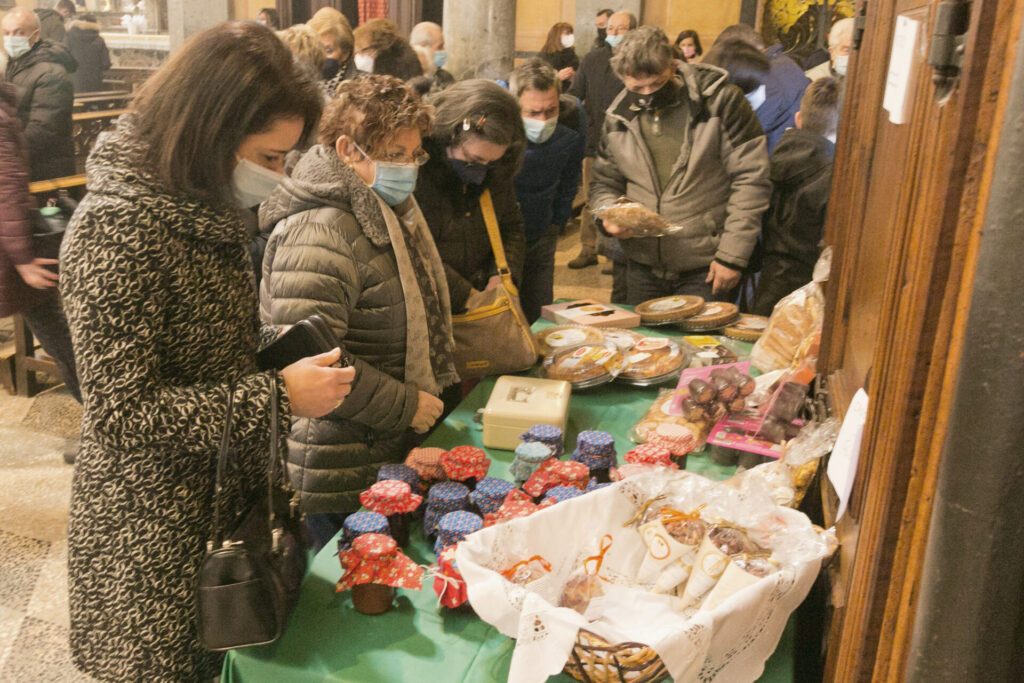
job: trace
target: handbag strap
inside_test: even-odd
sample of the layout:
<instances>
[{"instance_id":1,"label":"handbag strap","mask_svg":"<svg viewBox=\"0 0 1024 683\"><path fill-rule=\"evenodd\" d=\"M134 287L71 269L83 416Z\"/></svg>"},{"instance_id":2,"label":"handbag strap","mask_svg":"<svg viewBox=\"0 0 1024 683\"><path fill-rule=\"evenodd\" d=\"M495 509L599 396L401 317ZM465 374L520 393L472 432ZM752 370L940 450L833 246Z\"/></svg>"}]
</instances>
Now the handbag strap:
<instances>
[{"instance_id":1,"label":"handbag strap","mask_svg":"<svg viewBox=\"0 0 1024 683\"><path fill-rule=\"evenodd\" d=\"M221 525L221 512L224 481L231 441L231 431L234 409L234 382L229 389L225 422L220 442L216 470L213 506L213 519L212 534L206 548L211 551L223 543L223 531ZM279 464L284 471L285 464L281 458L279 443L279 408L277 372L270 374L270 431L269 460L267 468L267 494L268 516L272 540L275 546L277 539L274 533L275 512L274 507L274 484Z\"/></svg>"},{"instance_id":2,"label":"handbag strap","mask_svg":"<svg viewBox=\"0 0 1024 683\"><path fill-rule=\"evenodd\" d=\"M505 286L513 292L517 291L512 281L502 241L491 195L490 190L485 188L479 199L482 215L484 220L499 276L500 276Z\"/></svg>"}]
</instances>

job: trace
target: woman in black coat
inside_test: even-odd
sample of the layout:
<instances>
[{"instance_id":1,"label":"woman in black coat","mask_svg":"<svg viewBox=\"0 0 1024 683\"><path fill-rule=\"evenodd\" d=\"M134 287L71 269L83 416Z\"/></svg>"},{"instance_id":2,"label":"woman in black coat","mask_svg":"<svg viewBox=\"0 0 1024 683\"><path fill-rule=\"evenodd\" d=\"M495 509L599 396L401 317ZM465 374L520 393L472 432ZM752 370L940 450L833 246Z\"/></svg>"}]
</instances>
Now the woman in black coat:
<instances>
[{"instance_id":1,"label":"woman in black coat","mask_svg":"<svg viewBox=\"0 0 1024 683\"><path fill-rule=\"evenodd\" d=\"M453 313L465 311L473 293L497 286L497 272L478 198L486 188L491 191L502 242L513 278L518 283L521 277L525 251L525 237L523 221L514 190L513 179L521 163L525 148L525 134L519 104L507 91L492 81L473 79L456 83L432 98L436 109L434 132L423 144L431 159L421 169L415 192L415 196L430 228L445 268Z\"/></svg>"},{"instance_id":2,"label":"woman in black coat","mask_svg":"<svg viewBox=\"0 0 1024 683\"><path fill-rule=\"evenodd\" d=\"M71 74L75 93L103 91L103 76L111 66L108 49L100 33L100 27L94 15L86 14L70 24L64 39L64 43L78 64L78 69Z\"/></svg>"},{"instance_id":3,"label":"woman in black coat","mask_svg":"<svg viewBox=\"0 0 1024 683\"><path fill-rule=\"evenodd\" d=\"M279 373L257 369L256 350L276 336L275 328L259 324L247 232L238 212L267 196L280 179L284 155L319 118L321 98L315 86L295 69L290 52L269 29L255 22L224 22L193 37L149 79L113 132L101 136L87 162L88 192L72 219L62 250L60 287L75 348L84 401L81 446L75 468L69 524L69 573L70 643L75 666L97 679L116 681L201 681L219 675L223 655L205 650L197 639L195 620L196 575L211 534L214 469L229 393L234 396L233 442L224 510L244 510L266 486L271 401L279 402L279 430L286 435L291 417L318 417L342 404L355 371L329 367L340 355L338 350L298 361Z\"/></svg>"},{"instance_id":4,"label":"woman in black coat","mask_svg":"<svg viewBox=\"0 0 1024 683\"><path fill-rule=\"evenodd\" d=\"M572 25L564 22L560 22L551 27L547 36L546 41L539 54L540 58L550 64L558 73L558 77L561 83L561 92L567 92L571 85L580 61L574 47L575 43L574 29Z\"/></svg>"}]
</instances>

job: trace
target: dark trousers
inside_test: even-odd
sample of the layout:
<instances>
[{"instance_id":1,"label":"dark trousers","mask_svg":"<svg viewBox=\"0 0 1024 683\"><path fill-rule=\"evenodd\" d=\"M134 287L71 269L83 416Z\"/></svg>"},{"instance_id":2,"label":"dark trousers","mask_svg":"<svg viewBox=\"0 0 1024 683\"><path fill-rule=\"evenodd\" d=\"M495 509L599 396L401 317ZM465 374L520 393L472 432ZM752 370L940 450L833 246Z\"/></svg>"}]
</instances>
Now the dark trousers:
<instances>
[{"instance_id":1,"label":"dark trousers","mask_svg":"<svg viewBox=\"0 0 1024 683\"><path fill-rule=\"evenodd\" d=\"M306 515L305 522L313 542L313 552L317 553L340 531L348 514L344 513L319 513Z\"/></svg>"},{"instance_id":2,"label":"dark trousers","mask_svg":"<svg viewBox=\"0 0 1024 683\"><path fill-rule=\"evenodd\" d=\"M777 302L790 293L811 282L813 274L813 266L805 265L795 261L770 256L765 259L754 293L750 312L757 315L770 316Z\"/></svg>"},{"instance_id":3,"label":"dark trousers","mask_svg":"<svg viewBox=\"0 0 1024 683\"><path fill-rule=\"evenodd\" d=\"M554 261L559 230L558 226L550 226L542 237L527 246L524 261L522 283L519 289L520 303L530 325L540 317L542 306L552 303L553 297Z\"/></svg>"},{"instance_id":4,"label":"dark trousers","mask_svg":"<svg viewBox=\"0 0 1024 683\"><path fill-rule=\"evenodd\" d=\"M626 285L627 289L627 304L636 305L655 298L682 294L699 296L708 301L735 301L735 290L712 295L712 283L705 281L708 275L708 267L674 274L668 278L663 278L653 273L650 267L630 260L627 265Z\"/></svg>"},{"instance_id":5,"label":"dark trousers","mask_svg":"<svg viewBox=\"0 0 1024 683\"><path fill-rule=\"evenodd\" d=\"M69 392L81 404L81 397L69 328L55 289L49 291L40 303L21 312L24 321L42 347L53 359Z\"/></svg>"}]
</instances>

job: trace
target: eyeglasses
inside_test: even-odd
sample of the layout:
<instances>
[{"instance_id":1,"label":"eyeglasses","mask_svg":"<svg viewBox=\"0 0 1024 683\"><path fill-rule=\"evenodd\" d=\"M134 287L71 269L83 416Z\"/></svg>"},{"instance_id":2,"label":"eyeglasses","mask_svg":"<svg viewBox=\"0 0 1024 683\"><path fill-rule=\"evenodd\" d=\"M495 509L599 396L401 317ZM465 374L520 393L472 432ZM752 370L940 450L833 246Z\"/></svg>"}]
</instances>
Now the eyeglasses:
<instances>
[{"instance_id":1,"label":"eyeglasses","mask_svg":"<svg viewBox=\"0 0 1024 683\"><path fill-rule=\"evenodd\" d=\"M425 164L429 161L430 157L429 153L422 149L417 150L410 158L402 153L383 154L380 158L373 158L367 153L352 139L352 143L359 152L367 159L373 162L378 163L398 165L412 165L421 166Z\"/></svg>"}]
</instances>

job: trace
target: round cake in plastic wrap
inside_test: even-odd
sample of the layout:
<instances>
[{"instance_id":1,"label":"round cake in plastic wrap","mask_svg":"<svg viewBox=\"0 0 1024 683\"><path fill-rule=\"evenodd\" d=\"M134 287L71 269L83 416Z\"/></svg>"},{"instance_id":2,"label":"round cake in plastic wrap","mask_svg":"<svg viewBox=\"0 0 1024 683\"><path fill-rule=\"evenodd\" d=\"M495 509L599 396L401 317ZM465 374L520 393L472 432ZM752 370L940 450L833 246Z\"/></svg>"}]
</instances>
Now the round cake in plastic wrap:
<instances>
[{"instance_id":1,"label":"round cake in plastic wrap","mask_svg":"<svg viewBox=\"0 0 1024 683\"><path fill-rule=\"evenodd\" d=\"M560 350L585 344L593 344L605 342L605 335L600 329L576 325L562 325L541 330L535 333L534 337L541 355L547 357Z\"/></svg>"}]
</instances>

